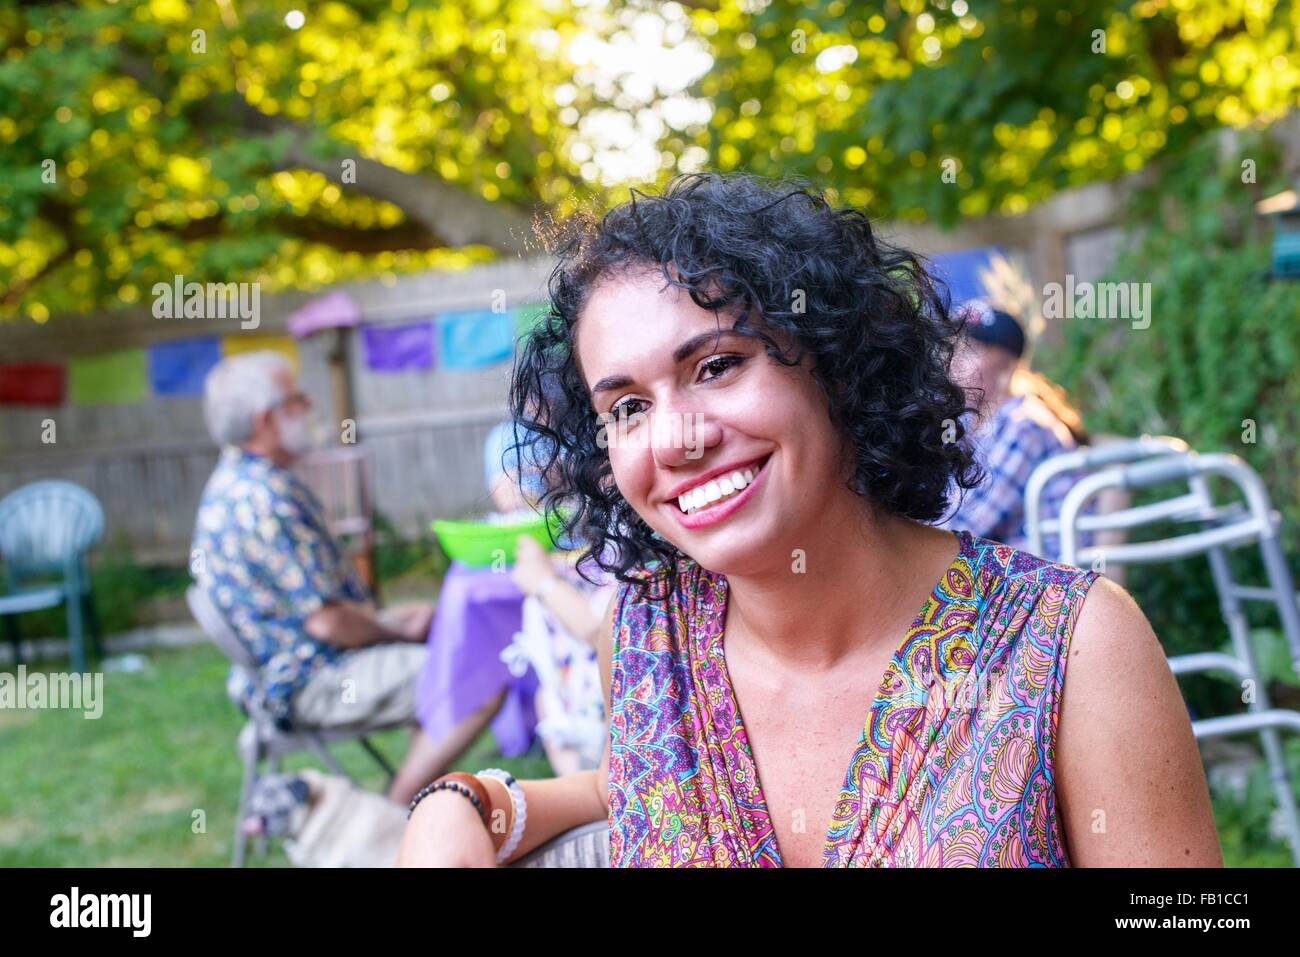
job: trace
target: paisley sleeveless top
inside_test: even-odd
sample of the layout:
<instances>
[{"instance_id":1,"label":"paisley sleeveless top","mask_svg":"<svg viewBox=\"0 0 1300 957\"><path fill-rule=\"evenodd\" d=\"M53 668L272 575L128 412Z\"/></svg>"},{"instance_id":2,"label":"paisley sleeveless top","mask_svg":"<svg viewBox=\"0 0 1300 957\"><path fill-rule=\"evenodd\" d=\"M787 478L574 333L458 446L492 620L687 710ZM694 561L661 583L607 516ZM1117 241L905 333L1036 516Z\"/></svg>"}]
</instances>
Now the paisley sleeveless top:
<instances>
[{"instance_id":1,"label":"paisley sleeveless top","mask_svg":"<svg viewBox=\"0 0 1300 957\"><path fill-rule=\"evenodd\" d=\"M823 866L1069 866L1055 799L1054 760L1059 708L1070 638L1095 573L1057 564L961 530L958 553L923 606L890 663L864 721L863 736L851 758L824 843ZM728 581L689 560L681 561L678 586L665 600L637 599L632 585L622 584L617 598L612 666L609 807L611 866L782 866L781 855L722 652Z\"/></svg>"}]
</instances>

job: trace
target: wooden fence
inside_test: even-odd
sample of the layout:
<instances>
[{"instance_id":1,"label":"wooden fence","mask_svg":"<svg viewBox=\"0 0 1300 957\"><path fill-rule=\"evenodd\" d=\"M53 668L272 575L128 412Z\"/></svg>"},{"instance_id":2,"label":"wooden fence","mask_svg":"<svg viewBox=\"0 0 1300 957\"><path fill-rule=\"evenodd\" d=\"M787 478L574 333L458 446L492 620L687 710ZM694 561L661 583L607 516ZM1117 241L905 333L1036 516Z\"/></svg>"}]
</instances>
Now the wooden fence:
<instances>
[{"instance_id":1,"label":"wooden fence","mask_svg":"<svg viewBox=\"0 0 1300 957\"><path fill-rule=\"evenodd\" d=\"M30 481L60 477L85 486L101 500L107 519L106 544L126 548L138 561L183 564L187 559L197 504L218 453L206 432L199 398L158 398L131 405L80 406L67 403L55 409L4 407L0 412L0 495ZM442 369L386 375L369 370L359 348L345 349L356 438L370 449L375 509L407 537L427 528L431 518L469 515L488 508L483 475L483 444L489 430L505 417L510 362L470 371ZM547 261L510 261L451 274L429 274L347 288L367 323L404 322L451 310L487 308L496 295L512 306L544 299ZM57 318L41 328L29 323L0 325L0 355L6 361L53 361L80 352L100 352L209 333L236 334L238 321L214 329L214 320L159 320L144 314ZM329 443L338 443L343 428L333 404L330 365L331 333L299 342L302 388L316 399L315 418ZM263 297L260 326L248 335L284 334L286 318L312 296Z\"/></svg>"}]
</instances>

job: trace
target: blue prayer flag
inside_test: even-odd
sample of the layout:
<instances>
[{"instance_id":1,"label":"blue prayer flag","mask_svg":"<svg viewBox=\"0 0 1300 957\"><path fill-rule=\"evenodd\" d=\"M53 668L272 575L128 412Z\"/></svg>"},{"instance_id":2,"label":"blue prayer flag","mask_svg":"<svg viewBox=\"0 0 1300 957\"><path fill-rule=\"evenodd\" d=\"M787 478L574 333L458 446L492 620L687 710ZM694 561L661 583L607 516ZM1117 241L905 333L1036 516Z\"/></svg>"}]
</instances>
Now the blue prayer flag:
<instances>
[{"instance_id":1,"label":"blue prayer flag","mask_svg":"<svg viewBox=\"0 0 1300 957\"><path fill-rule=\"evenodd\" d=\"M148 371L151 388L154 394L160 396L202 396L206 375L221 359L220 340L216 337L196 337L155 343L148 348Z\"/></svg>"},{"instance_id":2,"label":"blue prayer flag","mask_svg":"<svg viewBox=\"0 0 1300 957\"><path fill-rule=\"evenodd\" d=\"M438 318L441 363L446 367L453 369L475 369L509 359L513 356L515 337L515 317L511 311L496 313L489 310L441 314Z\"/></svg>"}]
</instances>

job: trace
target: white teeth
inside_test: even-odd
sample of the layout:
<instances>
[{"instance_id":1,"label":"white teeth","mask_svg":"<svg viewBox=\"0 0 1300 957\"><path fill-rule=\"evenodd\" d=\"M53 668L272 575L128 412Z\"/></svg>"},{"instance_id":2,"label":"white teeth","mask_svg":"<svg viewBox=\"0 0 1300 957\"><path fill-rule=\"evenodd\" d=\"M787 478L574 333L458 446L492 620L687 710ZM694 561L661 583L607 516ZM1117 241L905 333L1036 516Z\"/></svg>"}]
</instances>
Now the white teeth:
<instances>
[{"instance_id":1,"label":"white teeth","mask_svg":"<svg viewBox=\"0 0 1300 957\"><path fill-rule=\"evenodd\" d=\"M716 478L679 495L678 504L683 513L689 514L742 490L754 481L757 471L751 467Z\"/></svg>"}]
</instances>

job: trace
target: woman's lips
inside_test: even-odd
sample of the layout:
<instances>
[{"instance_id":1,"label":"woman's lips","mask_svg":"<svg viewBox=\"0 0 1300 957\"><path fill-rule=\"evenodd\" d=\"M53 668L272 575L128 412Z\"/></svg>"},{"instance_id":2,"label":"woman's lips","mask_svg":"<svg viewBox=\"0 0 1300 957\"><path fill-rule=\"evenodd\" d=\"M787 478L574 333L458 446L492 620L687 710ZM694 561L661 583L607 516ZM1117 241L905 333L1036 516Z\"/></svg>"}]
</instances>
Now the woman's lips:
<instances>
[{"instance_id":1,"label":"woman's lips","mask_svg":"<svg viewBox=\"0 0 1300 957\"><path fill-rule=\"evenodd\" d=\"M738 491L690 512L684 512L678 502L668 506L676 515L679 522L687 529L698 529L713 525L727 518L741 507L751 498L755 490L764 480L768 463L770 459L770 455L755 466L750 466L741 471L751 471L754 477ZM722 482L720 478L712 481ZM706 489L709 483L705 483Z\"/></svg>"}]
</instances>

